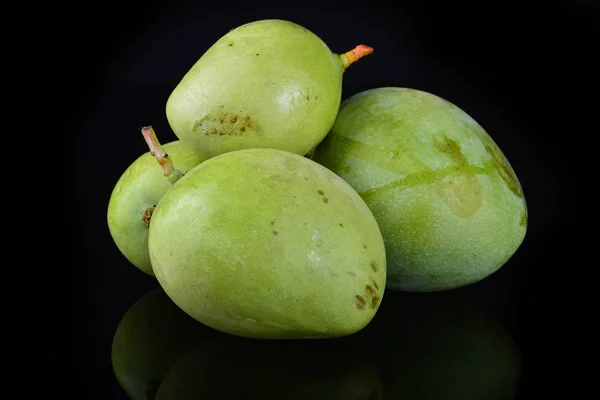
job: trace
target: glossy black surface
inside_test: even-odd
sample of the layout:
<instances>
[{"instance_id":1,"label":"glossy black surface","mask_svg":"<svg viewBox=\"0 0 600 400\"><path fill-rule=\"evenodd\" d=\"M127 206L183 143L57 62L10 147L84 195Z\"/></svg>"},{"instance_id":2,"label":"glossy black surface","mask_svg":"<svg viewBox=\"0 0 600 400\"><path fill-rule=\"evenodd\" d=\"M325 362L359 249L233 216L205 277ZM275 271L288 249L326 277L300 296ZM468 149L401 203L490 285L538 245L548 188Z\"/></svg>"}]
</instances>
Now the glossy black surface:
<instances>
[{"instance_id":1,"label":"glossy black surface","mask_svg":"<svg viewBox=\"0 0 600 400\"><path fill-rule=\"evenodd\" d=\"M351 336L337 339L276 341L239 338L216 331L193 320L176 307L159 287L150 289L132 303L122 315L114 332L106 331L101 349L97 355L95 377L101 379L103 396L126 399L126 394L135 399L157 398L170 399L212 398L293 399L400 399L409 398L462 399L513 399L523 390L524 378L529 374L524 363L522 344L524 337L509 315L499 315L463 291L430 294L386 293L385 300L376 317L365 329Z\"/></svg>"},{"instance_id":2,"label":"glossy black surface","mask_svg":"<svg viewBox=\"0 0 600 400\"><path fill-rule=\"evenodd\" d=\"M580 49L597 37L597 8L590 2L569 2L541 7L512 3L483 3L478 6L426 1L400 2L391 6L373 4L332 6L303 4L287 6L217 3L190 5L174 2L141 4L129 11L116 6L100 7L91 19L77 23L84 31L97 33L86 38L88 51L77 53L91 76L75 88L73 130L66 145L72 169L66 204L72 212L78 250L72 273L73 338L70 343L78 399L127 399L125 375L140 383L139 392L164 396L177 392L178 398L288 398L283 394L295 394L304 399L536 399L546 385L543 378L547 360L542 339L552 330L540 313L548 275L562 262L558 253L564 248L570 198L568 174L560 169L565 146L558 132L582 131L578 121L564 116L591 109L564 99L575 95L574 88L585 86L584 73L591 71L589 64L579 63L574 75L558 67L557 54L576 63ZM150 124L160 133L162 143L175 139L165 118L164 104L172 89L202 53L223 34L242 23L265 18L289 19L304 25L323 38L334 52L342 52L362 42L375 47L375 53L352 66L344 76L343 98L373 87L398 86L417 88L442 96L465 110L490 133L512 164L523 187L530 214L527 236L518 251L498 272L477 284L446 293L418 294L387 292L375 320L361 333L336 341L264 342L232 337L205 329L166 301L141 301L161 294L157 282L128 263L113 243L106 224L106 209L112 188L125 168L147 148L137 128ZM113 343L119 325L141 303L141 317L130 324L122 346ZM152 360L114 373L113 359ZM156 315L173 322L166 325L155 320Z\"/></svg>"}]
</instances>

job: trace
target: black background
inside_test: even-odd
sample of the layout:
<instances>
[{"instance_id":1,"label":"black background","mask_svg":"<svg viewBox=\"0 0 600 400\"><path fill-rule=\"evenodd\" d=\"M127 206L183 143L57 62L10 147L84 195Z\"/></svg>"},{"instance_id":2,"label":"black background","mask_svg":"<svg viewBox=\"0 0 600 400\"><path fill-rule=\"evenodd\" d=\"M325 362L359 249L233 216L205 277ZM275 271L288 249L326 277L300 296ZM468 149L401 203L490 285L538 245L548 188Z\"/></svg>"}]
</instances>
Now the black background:
<instances>
[{"instance_id":1,"label":"black background","mask_svg":"<svg viewBox=\"0 0 600 400\"><path fill-rule=\"evenodd\" d=\"M106 209L111 190L125 168L147 149L138 128L143 125L153 125L162 143L175 139L167 123L164 108L167 97L194 62L222 35L245 22L269 18L294 20L320 36L335 53L344 52L361 43L371 45L376 51L351 67L344 75L343 98L373 87L390 86L410 87L432 92L458 105L476 119L498 144L512 164L523 187L529 210L529 225L526 239L512 259L492 277L462 290L486 308L518 342L524 358L524 380L520 398L535 398L548 388L548 373L560 352L554 334L560 322L545 315L550 277L569 263L576 264L581 261L566 253L578 232L573 230L578 200L573 167L586 169L576 156L584 151L570 146L576 136L584 147L593 142L587 120L596 113L592 83L599 68L590 55L599 48L599 6L594 1L524 2L489 2L469 3L434 1L360 2L334 5L291 2L287 5L220 2L136 2L108 3L80 12L69 34L81 37L81 45L74 45L74 62L65 67L67 73L72 71L72 111L65 149L72 169L66 195L75 241L69 303L73 323L68 342L78 398L126 399L111 371L110 348L113 332L126 309L157 283L128 264L111 240L106 223ZM51 344L46 356L53 362L66 353ZM86 77L73 78L81 67L86 69Z\"/></svg>"}]
</instances>

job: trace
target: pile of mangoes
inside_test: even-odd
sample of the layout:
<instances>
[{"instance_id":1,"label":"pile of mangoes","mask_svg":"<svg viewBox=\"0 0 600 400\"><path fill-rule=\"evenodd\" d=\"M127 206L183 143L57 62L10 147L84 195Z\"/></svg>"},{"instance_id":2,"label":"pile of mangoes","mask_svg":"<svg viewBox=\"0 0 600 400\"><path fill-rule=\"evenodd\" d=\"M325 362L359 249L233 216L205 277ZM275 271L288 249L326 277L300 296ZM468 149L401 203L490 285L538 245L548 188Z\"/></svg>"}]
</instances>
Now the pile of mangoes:
<instances>
[{"instance_id":1,"label":"pile of mangoes","mask_svg":"<svg viewBox=\"0 0 600 400\"><path fill-rule=\"evenodd\" d=\"M236 27L213 44L185 74L166 102L166 117L178 140L161 145L151 125L141 130L150 150L134 161L117 182L108 205L108 227L118 249L133 265L155 278L175 305L199 322L224 333L249 338L276 339L330 338L352 335L368 325L384 300L385 290L437 292L473 284L495 272L509 260L523 242L527 227L527 209L523 191L512 167L494 141L477 122L457 106L433 94L411 88L380 87L360 92L342 101L342 78L350 65L374 50L362 44L344 54L334 54L318 36L296 23L282 20L261 20Z\"/></svg>"}]
</instances>

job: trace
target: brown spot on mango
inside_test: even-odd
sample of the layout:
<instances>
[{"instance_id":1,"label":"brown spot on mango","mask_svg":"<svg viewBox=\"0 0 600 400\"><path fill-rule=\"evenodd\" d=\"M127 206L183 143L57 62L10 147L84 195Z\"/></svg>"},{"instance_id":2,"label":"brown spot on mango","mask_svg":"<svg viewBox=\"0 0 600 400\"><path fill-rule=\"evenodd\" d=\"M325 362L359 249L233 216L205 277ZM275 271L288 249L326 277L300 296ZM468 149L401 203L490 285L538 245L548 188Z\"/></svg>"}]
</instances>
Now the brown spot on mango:
<instances>
[{"instance_id":1,"label":"brown spot on mango","mask_svg":"<svg viewBox=\"0 0 600 400\"><path fill-rule=\"evenodd\" d=\"M373 260L370 264L371 267L374 272L377 272L378 270L378 264L374 261Z\"/></svg>"},{"instance_id":2,"label":"brown spot on mango","mask_svg":"<svg viewBox=\"0 0 600 400\"><path fill-rule=\"evenodd\" d=\"M446 155L452 160L452 164L459 165L467 165L468 162L462 151L459 143L448 137L444 135L443 139L437 139L434 144L437 150Z\"/></svg>"},{"instance_id":3,"label":"brown spot on mango","mask_svg":"<svg viewBox=\"0 0 600 400\"><path fill-rule=\"evenodd\" d=\"M356 300L356 306L359 310L363 310L365 309L366 301L361 295L357 295L355 296Z\"/></svg>"},{"instance_id":4,"label":"brown spot on mango","mask_svg":"<svg viewBox=\"0 0 600 400\"><path fill-rule=\"evenodd\" d=\"M523 198L523 193L522 188L515 173L506 157L498 147L494 143L484 142L485 149L492 158L493 162L501 177L505 182L511 191L518 197Z\"/></svg>"},{"instance_id":5,"label":"brown spot on mango","mask_svg":"<svg viewBox=\"0 0 600 400\"><path fill-rule=\"evenodd\" d=\"M519 225L523 227L527 227L528 221L528 216L526 211L522 211L521 213L520 222L519 220Z\"/></svg>"},{"instance_id":6,"label":"brown spot on mango","mask_svg":"<svg viewBox=\"0 0 600 400\"><path fill-rule=\"evenodd\" d=\"M324 203L328 203L328 198L327 197L323 197L323 201Z\"/></svg>"},{"instance_id":7,"label":"brown spot on mango","mask_svg":"<svg viewBox=\"0 0 600 400\"><path fill-rule=\"evenodd\" d=\"M374 309L376 308L379 301L379 297L378 296L374 296L373 298L372 296L371 302L370 304L372 309Z\"/></svg>"},{"instance_id":8,"label":"brown spot on mango","mask_svg":"<svg viewBox=\"0 0 600 400\"><path fill-rule=\"evenodd\" d=\"M222 105L210 113L195 121L192 130L196 131L208 136L241 136L250 132L261 132L260 126L248 115L236 112L229 111Z\"/></svg>"},{"instance_id":9,"label":"brown spot on mango","mask_svg":"<svg viewBox=\"0 0 600 400\"><path fill-rule=\"evenodd\" d=\"M494 166L511 191L518 197L523 198L523 193L522 188L514 171L508 160L492 138L479 126L475 131L486 151L491 157Z\"/></svg>"},{"instance_id":10,"label":"brown spot on mango","mask_svg":"<svg viewBox=\"0 0 600 400\"><path fill-rule=\"evenodd\" d=\"M376 296L376 292L370 285L366 285L366 287L365 289L370 297L372 297Z\"/></svg>"}]
</instances>

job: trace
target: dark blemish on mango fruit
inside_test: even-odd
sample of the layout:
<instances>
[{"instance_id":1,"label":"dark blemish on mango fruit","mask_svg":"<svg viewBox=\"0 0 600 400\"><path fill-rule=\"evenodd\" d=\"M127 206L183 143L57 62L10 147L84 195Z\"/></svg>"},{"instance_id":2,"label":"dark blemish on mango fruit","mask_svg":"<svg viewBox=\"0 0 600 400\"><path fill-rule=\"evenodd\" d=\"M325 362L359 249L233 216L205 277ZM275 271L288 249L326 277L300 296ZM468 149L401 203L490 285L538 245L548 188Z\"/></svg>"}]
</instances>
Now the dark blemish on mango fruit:
<instances>
[{"instance_id":1,"label":"dark blemish on mango fruit","mask_svg":"<svg viewBox=\"0 0 600 400\"><path fill-rule=\"evenodd\" d=\"M359 310L363 310L365 309L366 301L362 296L358 295L356 295L356 306Z\"/></svg>"},{"instance_id":2,"label":"dark blemish on mango fruit","mask_svg":"<svg viewBox=\"0 0 600 400\"><path fill-rule=\"evenodd\" d=\"M378 270L378 264L376 262L372 261L370 264L371 267L374 272L377 272Z\"/></svg>"},{"instance_id":3,"label":"dark blemish on mango fruit","mask_svg":"<svg viewBox=\"0 0 600 400\"><path fill-rule=\"evenodd\" d=\"M364 244L361 246L365 249L367 249L367 245L365 244Z\"/></svg>"},{"instance_id":4,"label":"dark blemish on mango fruit","mask_svg":"<svg viewBox=\"0 0 600 400\"><path fill-rule=\"evenodd\" d=\"M372 297L376 296L376 292L370 285L366 285L366 288L365 288L370 297Z\"/></svg>"},{"instance_id":5,"label":"dark blemish on mango fruit","mask_svg":"<svg viewBox=\"0 0 600 400\"><path fill-rule=\"evenodd\" d=\"M233 40L232 42L230 42L229 41L228 46L233 46L234 44Z\"/></svg>"},{"instance_id":6,"label":"dark blemish on mango fruit","mask_svg":"<svg viewBox=\"0 0 600 400\"><path fill-rule=\"evenodd\" d=\"M372 282L376 290L379 290L379 286L375 280L372 280Z\"/></svg>"},{"instance_id":7,"label":"dark blemish on mango fruit","mask_svg":"<svg viewBox=\"0 0 600 400\"><path fill-rule=\"evenodd\" d=\"M328 203L328 198L327 197L323 197L323 201L324 203Z\"/></svg>"},{"instance_id":8,"label":"dark blemish on mango fruit","mask_svg":"<svg viewBox=\"0 0 600 400\"><path fill-rule=\"evenodd\" d=\"M147 227L149 227L152 216L154 211L156 207L157 206L153 205L143 209L141 213L141 217L143 224Z\"/></svg>"},{"instance_id":9,"label":"dark blemish on mango fruit","mask_svg":"<svg viewBox=\"0 0 600 400\"><path fill-rule=\"evenodd\" d=\"M275 230L273 230L272 233L275 237L276 236L278 235L278 232Z\"/></svg>"},{"instance_id":10,"label":"dark blemish on mango fruit","mask_svg":"<svg viewBox=\"0 0 600 400\"><path fill-rule=\"evenodd\" d=\"M273 219L270 221L270 225L273 226L275 223L275 219Z\"/></svg>"},{"instance_id":11,"label":"dark blemish on mango fruit","mask_svg":"<svg viewBox=\"0 0 600 400\"><path fill-rule=\"evenodd\" d=\"M344 226L343 223L340 223L339 226L341 228L345 227Z\"/></svg>"},{"instance_id":12,"label":"dark blemish on mango fruit","mask_svg":"<svg viewBox=\"0 0 600 400\"><path fill-rule=\"evenodd\" d=\"M511 191L519 198L523 198L523 193L522 188L514 171L510 165L507 159L498 147L492 144L484 143L485 148L488 153L491 157L493 162L501 177L505 182Z\"/></svg>"},{"instance_id":13,"label":"dark blemish on mango fruit","mask_svg":"<svg viewBox=\"0 0 600 400\"><path fill-rule=\"evenodd\" d=\"M324 195L324 191L322 190L317 190L317 193L320 195Z\"/></svg>"},{"instance_id":14,"label":"dark blemish on mango fruit","mask_svg":"<svg viewBox=\"0 0 600 400\"><path fill-rule=\"evenodd\" d=\"M259 53L256 53L256 56L259 56Z\"/></svg>"},{"instance_id":15,"label":"dark blemish on mango fruit","mask_svg":"<svg viewBox=\"0 0 600 400\"><path fill-rule=\"evenodd\" d=\"M251 130L256 132L260 132L260 127L254 122L250 116L241 114L234 112L228 112L223 105L218 108L218 109L196 121L192 129L194 131L198 131L208 136L213 135L218 136L222 136L226 135L231 136L240 136Z\"/></svg>"},{"instance_id":16,"label":"dark blemish on mango fruit","mask_svg":"<svg viewBox=\"0 0 600 400\"><path fill-rule=\"evenodd\" d=\"M374 296L371 300L371 308L374 309L376 308L379 301L379 297L378 296Z\"/></svg>"},{"instance_id":17,"label":"dark blemish on mango fruit","mask_svg":"<svg viewBox=\"0 0 600 400\"><path fill-rule=\"evenodd\" d=\"M528 216L526 212L522 210L520 219L519 224L519 225L523 227L527 227L528 221Z\"/></svg>"},{"instance_id":18,"label":"dark blemish on mango fruit","mask_svg":"<svg viewBox=\"0 0 600 400\"><path fill-rule=\"evenodd\" d=\"M356 278L356 274L353 272L348 272L348 275L354 278Z\"/></svg>"},{"instance_id":19,"label":"dark blemish on mango fruit","mask_svg":"<svg viewBox=\"0 0 600 400\"><path fill-rule=\"evenodd\" d=\"M308 101L310 101L310 97L308 94L306 97L307 102Z\"/></svg>"},{"instance_id":20,"label":"dark blemish on mango fruit","mask_svg":"<svg viewBox=\"0 0 600 400\"><path fill-rule=\"evenodd\" d=\"M467 165L468 162L462 151L459 143L446 136L444 136L442 140L435 140L434 144L437 150L447 155L451 158L453 164L460 165Z\"/></svg>"}]
</instances>

